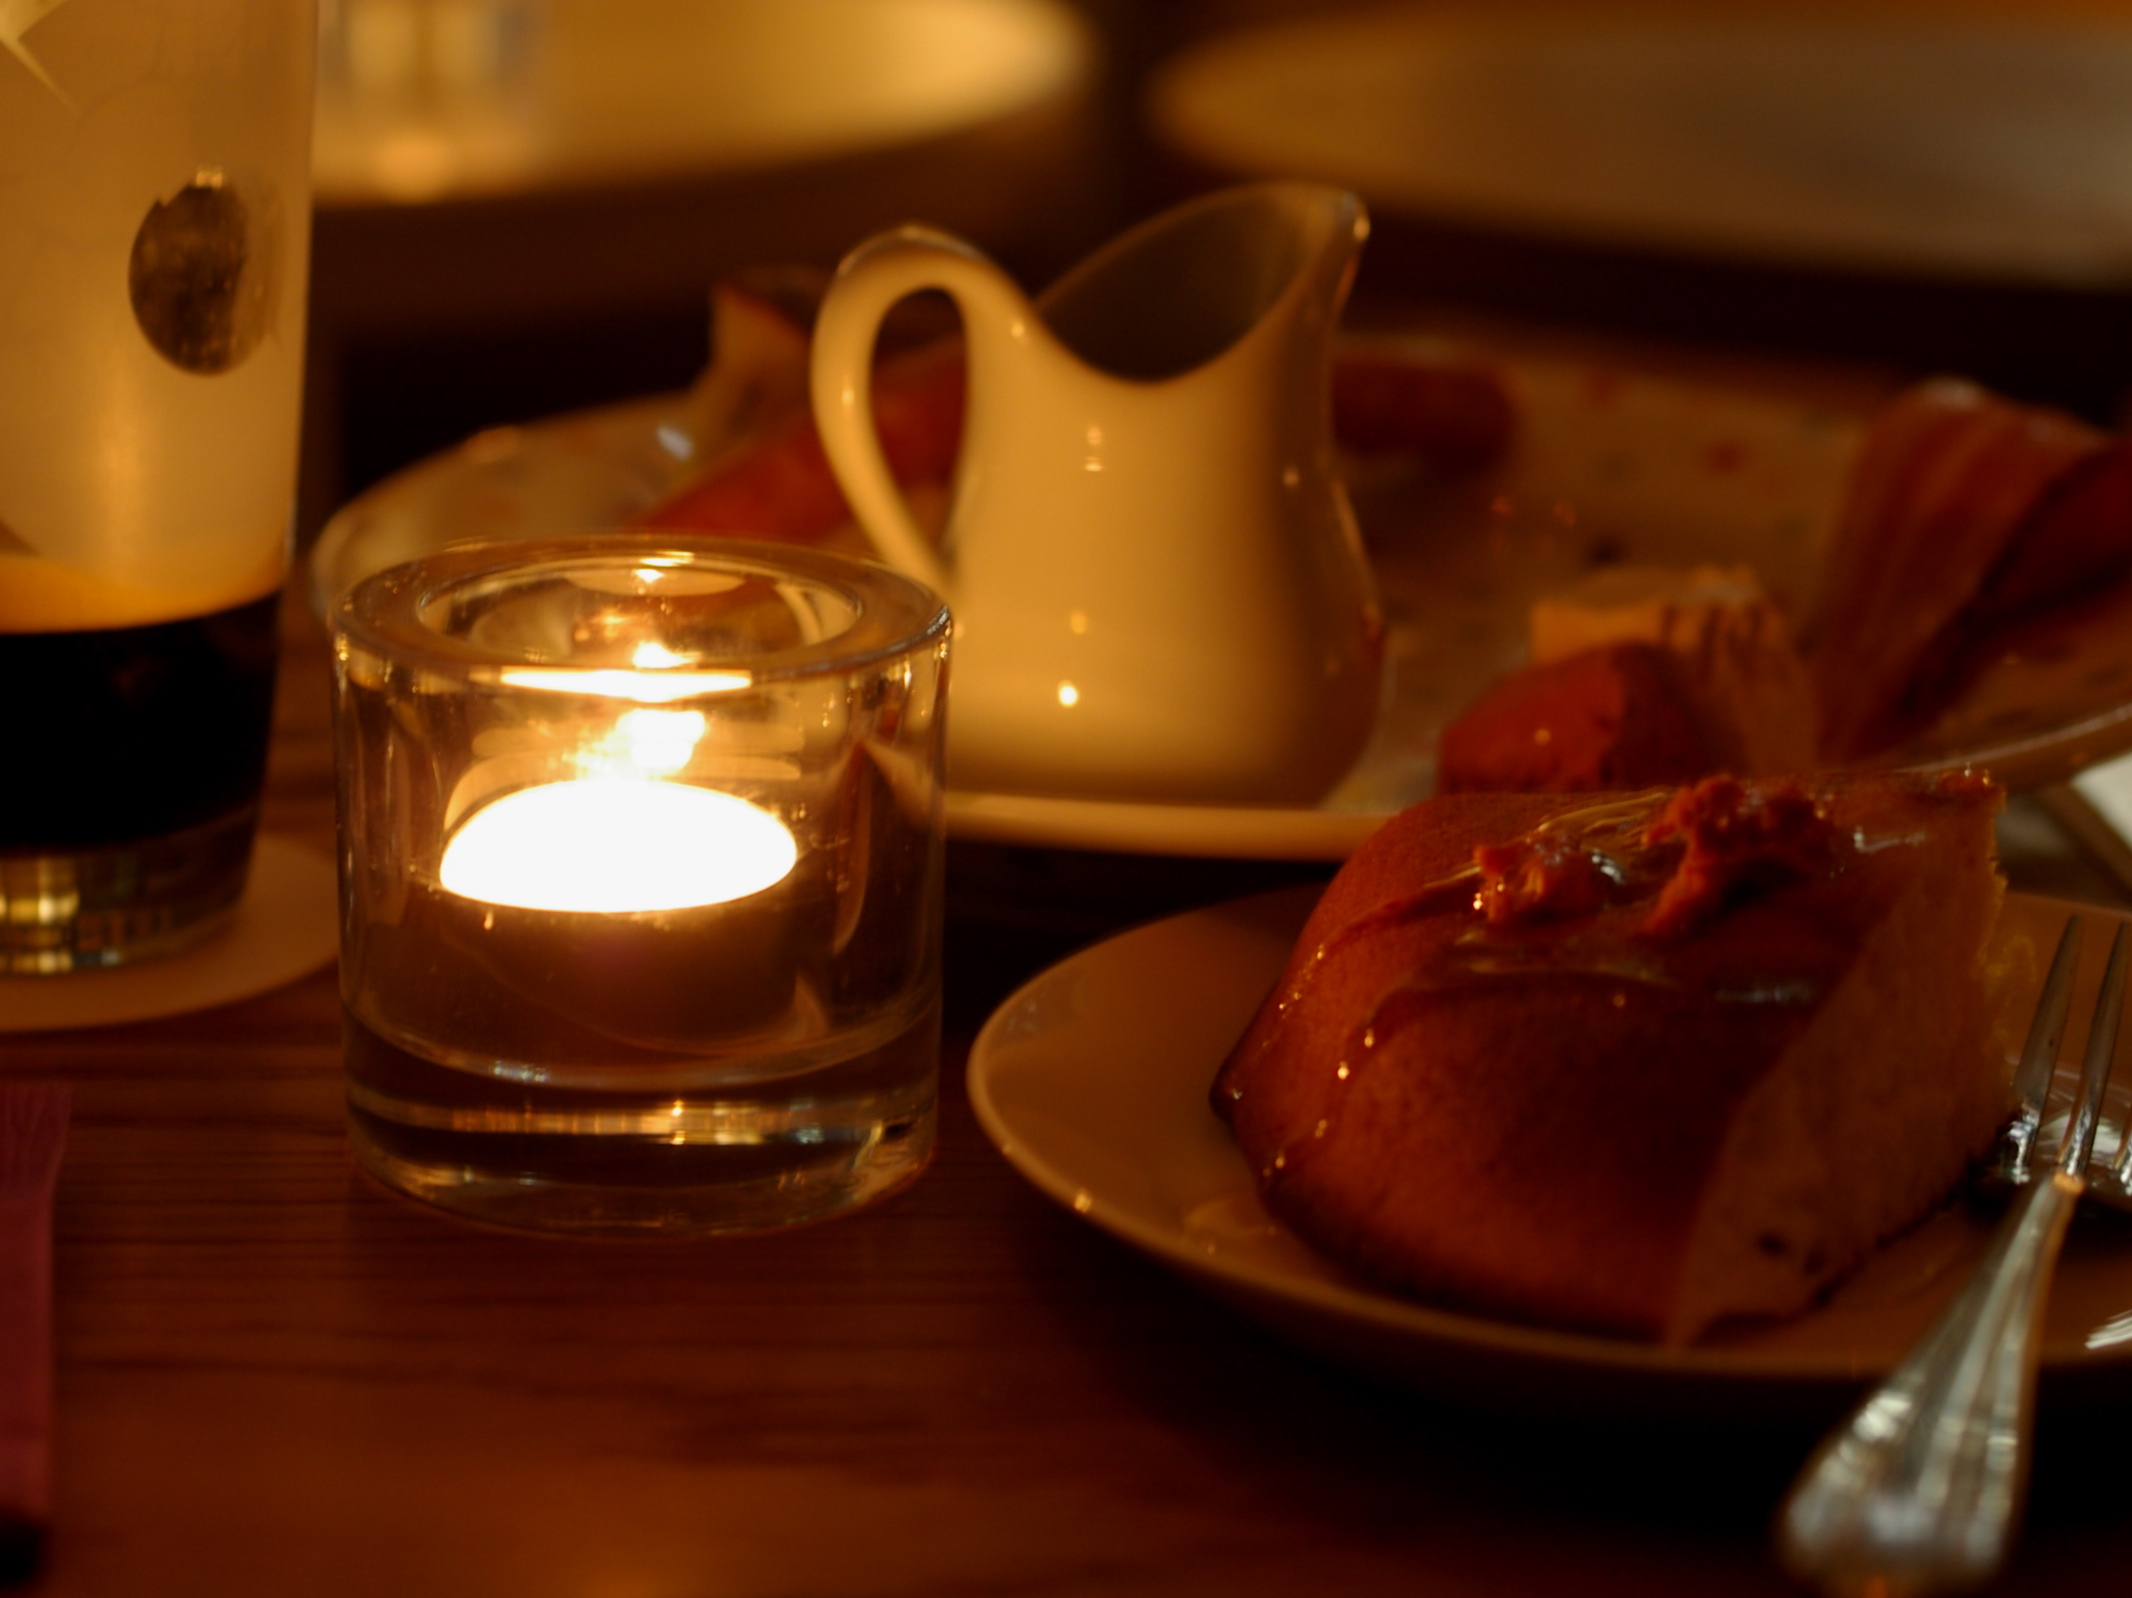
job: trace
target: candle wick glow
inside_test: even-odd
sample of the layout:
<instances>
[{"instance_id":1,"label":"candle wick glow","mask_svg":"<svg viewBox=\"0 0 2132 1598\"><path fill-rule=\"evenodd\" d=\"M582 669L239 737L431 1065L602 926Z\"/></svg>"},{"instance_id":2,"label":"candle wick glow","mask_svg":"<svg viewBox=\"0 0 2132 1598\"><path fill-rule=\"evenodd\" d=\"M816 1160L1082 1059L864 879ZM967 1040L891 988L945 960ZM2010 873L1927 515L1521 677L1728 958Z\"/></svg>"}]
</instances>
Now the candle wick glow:
<instances>
[{"instance_id":1,"label":"candle wick glow","mask_svg":"<svg viewBox=\"0 0 2132 1598\"><path fill-rule=\"evenodd\" d=\"M629 777L591 777L510 792L471 814L449 839L440 867L440 883L450 893L476 901L529 909L605 913L656 912L724 903L758 893L785 879L797 862L797 845L790 830L777 816L735 796L678 783Z\"/></svg>"},{"instance_id":2,"label":"candle wick glow","mask_svg":"<svg viewBox=\"0 0 2132 1598\"><path fill-rule=\"evenodd\" d=\"M590 775L666 777L684 770L710 725L702 712L638 709L623 713L617 720L613 735L579 754L579 764Z\"/></svg>"},{"instance_id":3,"label":"candle wick glow","mask_svg":"<svg viewBox=\"0 0 2132 1598\"><path fill-rule=\"evenodd\" d=\"M647 640L638 644L632 654L632 664L640 669L649 670L682 666L689 663L690 657L670 650L655 640Z\"/></svg>"}]
</instances>

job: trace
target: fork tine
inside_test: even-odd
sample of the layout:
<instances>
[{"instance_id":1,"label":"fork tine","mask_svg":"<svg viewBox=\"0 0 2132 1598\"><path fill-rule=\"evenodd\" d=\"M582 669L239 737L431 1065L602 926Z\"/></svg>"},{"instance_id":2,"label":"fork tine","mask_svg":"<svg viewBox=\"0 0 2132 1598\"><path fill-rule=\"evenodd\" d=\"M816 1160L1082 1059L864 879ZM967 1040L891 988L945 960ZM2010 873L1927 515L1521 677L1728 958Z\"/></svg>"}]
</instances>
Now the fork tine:
<instances>
[{"instance_id":1,"label":"fork tine","mask_svg":"<svg viewBox=\"0 0 2132 1598\"><path fill-rule=\"evenodd\" d=\"M1991 1181L2018 1187L2030 1180L2032 1152L2059 1056L2082 939L2083 921L2078 914L2068 916L2027 1036L2019 1068L2014 1079L2015 1112L2002 1134L1987 1174Z\"/></svg>"},{"instance_id":2,"label":"fork tine","mask_svg":"<svg viewBox=\"0 0 2132 1598\"><path fill-rule=\"evenodd\" d=\"M2121 922L2117 927L2089 1033L2079 1099L2059 1154L2058 1169L2068 1176L2084 1177L2098 1126L2102 1101L2114 1061L2122 1014L2126 982L2126 925Z\"/></svg>"}]
</instances>

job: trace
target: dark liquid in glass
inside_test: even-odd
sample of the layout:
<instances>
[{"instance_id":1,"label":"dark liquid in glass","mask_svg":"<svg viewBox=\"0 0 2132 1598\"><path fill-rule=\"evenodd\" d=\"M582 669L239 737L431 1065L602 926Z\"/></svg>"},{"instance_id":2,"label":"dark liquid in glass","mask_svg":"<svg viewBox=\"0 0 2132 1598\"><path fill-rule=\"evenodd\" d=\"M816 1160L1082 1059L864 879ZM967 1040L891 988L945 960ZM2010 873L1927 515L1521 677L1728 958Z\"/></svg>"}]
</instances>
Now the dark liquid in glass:
<instances>
[{"instance_id":1,"label":"dark liquid in glass","mask_svg":"<svg viewBox=\"0 0 2132 1598\"><path fill-rule=\"evenodd\" d=\"M41 633L0 633L0 730L7 752L0 769L0 856L75 851L160 837L254 808L263 778L273 695L279 595L196 618L125 628Z\"/></svg>"}]
</instances>

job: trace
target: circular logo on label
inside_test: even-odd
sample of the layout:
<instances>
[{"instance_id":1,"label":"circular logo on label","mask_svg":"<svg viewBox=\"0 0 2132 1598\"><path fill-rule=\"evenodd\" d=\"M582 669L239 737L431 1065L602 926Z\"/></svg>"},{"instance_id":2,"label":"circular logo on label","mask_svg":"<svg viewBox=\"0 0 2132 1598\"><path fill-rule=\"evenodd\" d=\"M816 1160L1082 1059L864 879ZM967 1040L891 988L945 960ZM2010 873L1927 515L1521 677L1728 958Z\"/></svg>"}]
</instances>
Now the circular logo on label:
<instances>
[{"instance_id":1,"label":"circular logo on label","mask_svg":"<svg viewBox=\"0 0 2132 1598\"><path fill-rule=\"evenodd\" d=\"M260 188L231 181L220 171L208 171L150 208L137 231L130 258L129 293L137 323L152 346L179 369L207 376L225 372L241 364L262 343L273 320L280 255L271 198Z\"/></svg>"}]
</instances>

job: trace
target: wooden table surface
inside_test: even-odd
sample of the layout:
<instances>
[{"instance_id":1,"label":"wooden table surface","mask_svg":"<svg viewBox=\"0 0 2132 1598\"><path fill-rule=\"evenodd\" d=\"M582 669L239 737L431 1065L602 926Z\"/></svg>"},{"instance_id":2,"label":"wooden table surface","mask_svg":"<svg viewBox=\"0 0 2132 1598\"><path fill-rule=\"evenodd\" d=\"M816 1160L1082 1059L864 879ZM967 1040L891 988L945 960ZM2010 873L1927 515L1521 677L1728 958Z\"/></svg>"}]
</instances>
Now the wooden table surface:
<instances>
[{"instance_id":1,"label":"wooden table surface","mask_svg":"<svg viewBox=\"0 0 2132 1598\"><path fill-rule=\"evenodd\" d=\"M1496 1417L1383 1389L1294 1351L1048 1203L1018 1178L979 1133L960 1083L968 1043L994 1003L1061 944L960 922L950 932L940 1151L922 1181L871 1212L777 1237L685 1242L564 1241L475 1229L393 1196L354 1173L344 1141L335 983L330 970L257 1000L157 1024L0 1039L0 1073L74 1084L75 1112L56 1216L57 1512L40 1592L52 1594L422 1594L658 1598L704 1595L1194 1593L1749 1594L1789 1592L1764 1551L1768 1515L1823 1417L1783 1430L1625 1426ZM2120 1591L2132 1562L2132 1520L2097 1417L2052 1410L2043 1423L2036 1508L2006 1592ZM293 606L267 826L326 848L332 825L324 642Z\"/></svg>"}]
</instances>

